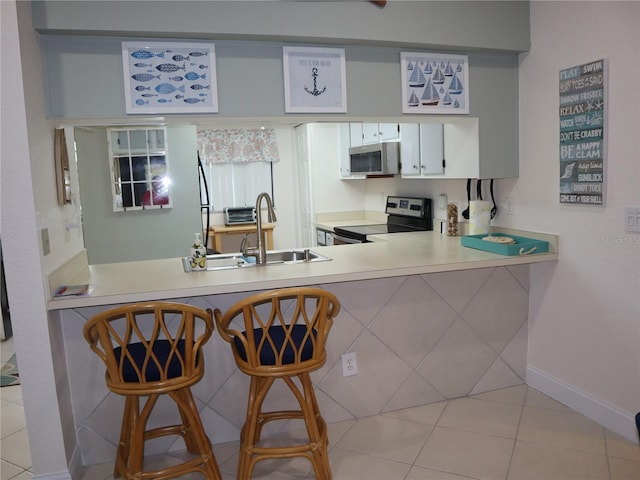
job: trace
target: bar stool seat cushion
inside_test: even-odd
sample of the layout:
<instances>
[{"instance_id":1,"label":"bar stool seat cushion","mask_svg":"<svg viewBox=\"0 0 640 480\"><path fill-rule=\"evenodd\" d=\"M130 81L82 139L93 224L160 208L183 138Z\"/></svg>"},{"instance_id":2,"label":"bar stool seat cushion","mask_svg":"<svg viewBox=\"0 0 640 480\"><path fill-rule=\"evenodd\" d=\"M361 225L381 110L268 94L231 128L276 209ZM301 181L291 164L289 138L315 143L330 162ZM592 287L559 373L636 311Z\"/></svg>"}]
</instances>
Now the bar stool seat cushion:
<instances>
[{"instance_id":1,"label":"bar stool seat cushion","mask_svg":"<svg viewBox=\"0 0 640 480\"><path fill-rule=\"evenodd\" d=\"M176 378L183 375L183 367L180 360L184 361L185 355L185 342L183 338L177 341L177 348L170 359L172 344L167 340L156 340L151 349L163 368L166 368L167 372L166 379ZM155 361L151 358L148 359L147 366L143 373L145 377L144 379L139 378L138 374L129 357L125 356L122 373L124 382L142 382L140 381L153 382L160 381L163 377ZM127 350L131 356L135 365L139 371L143 371L144 363L148 355L148 349L142 342L128 344ZM114 353L119 364L121 359L122 351L121 347L115 347Z\"/></svg>"},{"instance_id":2,"label":"bar stool seat cushion","mask_svg":"<svg viewBox=\"0 0 640 480\"><path fill-rule=\"evenodd\" d=\"M275 352L272 345L266 340L259 352L261 365L277 365L276 352L280 352L285 342L289 342L284 348L283 356L281 364L292 364L298 361L305 361L311 359L313 355L313 342L311 335L315 337L318 333L314 331L309 335L307 335L308 328L304 325L294 325L291 330L291 338L287 340L285 329L280 326L273 326L268 329L269 333L268 337L272 340L275 346ZM244 347L239 337L233 337L234 343L241 358L246 362L247 356ZM260 328L253 329L256 348L258 348L263 336L263 330ZM300 351L300 360L296 359L296 351ZM247 337L246 331L242 334Z\"/></svg>"}]
</instances>

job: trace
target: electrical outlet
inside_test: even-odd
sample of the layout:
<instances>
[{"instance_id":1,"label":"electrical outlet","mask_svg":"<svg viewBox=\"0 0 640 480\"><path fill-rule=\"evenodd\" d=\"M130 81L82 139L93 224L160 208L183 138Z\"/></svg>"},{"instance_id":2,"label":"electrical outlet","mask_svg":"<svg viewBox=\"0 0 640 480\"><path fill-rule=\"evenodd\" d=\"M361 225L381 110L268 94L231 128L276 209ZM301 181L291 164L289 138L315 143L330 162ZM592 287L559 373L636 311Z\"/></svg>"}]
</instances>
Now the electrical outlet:
<instances>
[{"instance_id":1,"label":"electrical outlet","mask_svg":"<svg viewBox=\"0 0 640 480\"><path fill-rule=\"evenodd\" d=\"M437 205L440 210L446 210L447 208L447 195L445 194L440 194L438 198L438 203Z\"/></svg>"},{"instance_id":2,"label":"electrical outlet","mask_svg":"<svg viewBox=\"0 0 640 480\"><path fill-rule=\"evenodd\" d=\"M350 353L346 353L341 355L342 366L343 377L355 375L358 373L356 353L351 351Z\"/></svg>"},{"instance_id":3,"label":"electrical outlet","mask_svg":"<svg viewBox=\"0 0 640 480\"><path fill-rule=\"evenodd\" d=\"M509 215L514 215L515 211L515 201L512 197L508 197L505 199L506 207L506 213Z\"/></svg>"}]
</instances>

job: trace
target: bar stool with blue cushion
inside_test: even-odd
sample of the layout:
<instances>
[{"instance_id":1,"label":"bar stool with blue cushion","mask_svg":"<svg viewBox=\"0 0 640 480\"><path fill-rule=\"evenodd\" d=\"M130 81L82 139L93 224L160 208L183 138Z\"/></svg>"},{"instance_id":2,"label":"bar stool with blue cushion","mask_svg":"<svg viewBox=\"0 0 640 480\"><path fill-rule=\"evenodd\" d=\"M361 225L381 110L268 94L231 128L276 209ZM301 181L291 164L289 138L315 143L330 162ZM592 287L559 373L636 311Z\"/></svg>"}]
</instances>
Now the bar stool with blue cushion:
<instances>
[{"instance_id":1,"label":"bar stool with blue cushion","mask_svg":"<svg viewBox=\"0 0 640 480\"><path fill-rule=\"evenodd\" d=\"M223 314L218 308L214 312L219 333L231 346L236 364L242 372L250 376L250 387L245 424L242 429L237 478L244 480L250 479L256 463L264 459L300 456L308 459L312 464L317 479L327 480L332 477L327 452L328 439L326 423L320 413L309 373L319 368L326 362L325 345L330 328L340 308L337 298L329 292L316 288L299 287L276 290L256 294L238 302ZM303 419L308 435L308 443L290 446L267 447L258 445L262 429L267 422L287 419ZM263 402L276 379L282 379L289 388L300 406L300 410L269 411L263 412ZM293 381L297 377L299 384Z\"/></svg>"},{"instance_id":2,"label":"bar stool with blue cushion","mask_svg":"<svg viewBox=\"0 0 640 480\"><path fill-rule=\"evenodd\" d=\"M102 359L106 366L106 384L110 390L126 397L119 444L117 449L114 476L129 479L167 479L198 471L208 479L221 479L211 444L205 432L190 388L202 378L204 371L203 346L209 339L214 329L212 311L184 304L168 302L149 302L116 307L102 312L89 319L84 328L84 335L92 350ZM167 435L178 435L183 438L188 451L194 457L182 463L154 470L143 471L145 441ZM168 395L175 403L181 419L181 424L146 429L147 423L158 400L161 395ZM140 401L143 397L147 398L141 410Z\"/></svg>"}]
</instances>

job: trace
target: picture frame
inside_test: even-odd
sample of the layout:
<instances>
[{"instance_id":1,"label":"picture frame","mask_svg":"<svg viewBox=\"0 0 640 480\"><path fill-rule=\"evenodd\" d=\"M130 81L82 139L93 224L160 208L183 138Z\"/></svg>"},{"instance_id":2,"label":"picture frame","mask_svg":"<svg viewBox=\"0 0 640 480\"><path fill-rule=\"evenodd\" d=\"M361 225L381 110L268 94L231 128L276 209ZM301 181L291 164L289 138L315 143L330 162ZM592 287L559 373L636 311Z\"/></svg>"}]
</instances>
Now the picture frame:
<instances>
[{"instance_id":1,"label":"picture frame","mask_svg":"<svg viewBox=\"0 0 640 480\"><path fill-rule=\"evenodd\" d=\"M469 103L468 56L464 55L446 54L427 52L401 52L402 109L402 113L413 114L469 114Z\"/></svg>"},{"instance_id":2,"label":"picture frame","mask_svg":"<svg viewBox=\"0 0 640 480\"><path fill-rule=\"evenodd\" d=\"M217 87L216 78L215 45L211 43L122 42L122 54L126 109L127 114L208 113L218 113Z\"/></svg>"},{"instance_id":3,"label":"picture frame","mask_svg":"<svg viewBox=\"0 0 640 480\"><path fill-rule=\"evenodd\" d=\"M72 203L71 181L70 166L65 132L63 128L56 128L54 131L54 152L55 162L56 182L58 203L61 207Z\"/></svg>"},{"instance_id":4,"label":"picture frame","mask_svg":"<svg viewBox=\"0 0 640 480\"><path fill-rule=\"evenodd\" d=\"M284 83L285 95L285 113L347 113L346 92L345 50L338 48L304 47L290 47L284 46L283 51Z\"/></svg>"}]
</instances>

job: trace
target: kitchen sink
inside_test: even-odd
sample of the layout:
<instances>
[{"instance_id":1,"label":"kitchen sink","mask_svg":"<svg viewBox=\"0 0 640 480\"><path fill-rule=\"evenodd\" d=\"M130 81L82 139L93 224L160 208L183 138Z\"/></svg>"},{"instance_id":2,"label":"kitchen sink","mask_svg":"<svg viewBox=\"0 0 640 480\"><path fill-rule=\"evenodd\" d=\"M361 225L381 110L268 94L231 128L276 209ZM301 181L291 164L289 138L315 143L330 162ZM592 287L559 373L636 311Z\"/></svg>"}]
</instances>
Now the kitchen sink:
<instances>
[{"instance_id":1,"label":"kitchen sink","mask_svg":"<svg viewBox=\"0 0 640 480\"><path fill-rule=\"evenodd\" d=\"M305 262L305 249L300 250L291 250L271 251L267 251L266 260L267 264L274 263L290 263ZM312 262L315 261L325 261L330 259L310 250L308 252L308 261Z\"/></svg>"},{"instance_id":2,"label":"kitchen sink","mask_svg":"<svg viewBox=\"0 0 640 480\"><path fill-rule=\"evenodd\" d=\"M207 271L221 270L243 268L248 268L266 265L305 263L327 261L331 260L330 258L319 254L311 250L299 249L291 249L289 250L271 250L266 252L266 263L262 265L257 265L254 257L245 256L241 253L217 254L207 256ZM188 273L193 271L190 264L190 257L183 257L182 260L184 271Z\"/></svg>"}]
</instances>

